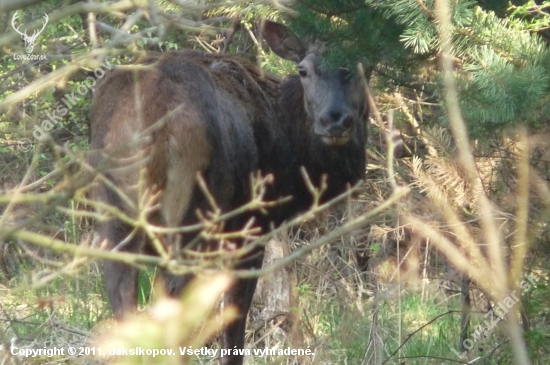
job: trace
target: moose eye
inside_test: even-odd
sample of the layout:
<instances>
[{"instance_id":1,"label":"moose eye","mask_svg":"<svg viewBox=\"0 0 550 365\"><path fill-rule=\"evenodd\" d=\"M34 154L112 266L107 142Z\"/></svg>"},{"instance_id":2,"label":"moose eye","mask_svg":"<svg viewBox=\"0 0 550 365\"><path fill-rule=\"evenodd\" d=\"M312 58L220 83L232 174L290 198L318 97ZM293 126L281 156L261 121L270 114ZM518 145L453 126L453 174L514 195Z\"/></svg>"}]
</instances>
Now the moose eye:
<instances>
[{"instance_id":1,"label":"moose eye","mask_svg":"<svg viewBox=\"0 0 550 365\"><path fill-rule=\"evenodd\" d=\"M304 66L299 66L299 70L298 71L300 76L302 77L306 77L307 75L307 71Z\"/></svg>"}]
</instances>

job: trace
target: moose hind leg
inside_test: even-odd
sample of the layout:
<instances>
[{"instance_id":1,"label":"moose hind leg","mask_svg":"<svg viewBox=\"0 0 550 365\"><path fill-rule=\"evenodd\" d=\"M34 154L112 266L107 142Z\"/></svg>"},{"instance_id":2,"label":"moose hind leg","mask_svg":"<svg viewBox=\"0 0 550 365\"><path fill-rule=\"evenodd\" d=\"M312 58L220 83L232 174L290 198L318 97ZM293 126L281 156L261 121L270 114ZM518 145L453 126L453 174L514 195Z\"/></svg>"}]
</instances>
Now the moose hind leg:
<instances>
[{"instance_id":1,"label":"moose hind leg","mask_svg":"<svg viewBox=\"0 0 550 365\"><path fill-rule=\"evenodd\" d=\"M111 260L105 260L103 265L104 267L104 279L109 302L114 315L117 320L123 319L124 315L135 311L137 307L137 294L138 274L139 272L137 268L123 263ZM140 232L131 237L132 232L132 228L125 224L117 220L111 220L102 225L100 232L100 238L102 243L105 239L107 243L107 249L111 250L122 243L118 251L131 252L140 252L142 238Z\"/></svg>"}]
</instances>

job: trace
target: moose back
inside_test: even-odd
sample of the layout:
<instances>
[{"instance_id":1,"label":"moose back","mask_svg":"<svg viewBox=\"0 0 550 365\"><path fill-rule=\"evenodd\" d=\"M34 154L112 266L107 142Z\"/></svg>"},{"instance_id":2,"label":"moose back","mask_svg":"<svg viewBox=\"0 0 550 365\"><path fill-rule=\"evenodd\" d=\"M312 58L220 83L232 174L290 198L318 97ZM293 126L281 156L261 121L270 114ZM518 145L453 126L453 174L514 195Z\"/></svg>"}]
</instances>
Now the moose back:
<instances>
[{"instance_id":1,"label":"moose back","mask_svg":"<svg viewBox=\"0 0 550 365\"><path fill-rule=\"evenodd\" d=\"M332 199L364 176L367 107L364 86L345 69L324 73L321 67L322 56L319 49L305 44L281 24L266 21L262 29L263 37L276 55L297 63L298 73L283 80L263 73L251 62L229 55L214 55L191 51L151 54L129 67L121 67L107 75L98 86L92 103L91 124L91 148L103 152L90 158L90 163L97 168L110 183L100 180L93 186L96 200L116 207L126 214L136 218L144 192L157 199L159 208L147 214L150 221L168 227L177 227L198 223L197 210L207 211L212 207L197 183L197 173L202 176L213 198L222 211L233 210L251 199L250 176L258 171L274 178L265 198L271 200L291 195L291 201L264 212L246 212L225 222L225 231L238 231L252 218L265 231L309 207L313 201L299 170L303 166L314 184L318 185L325 174L328 184L322 200ZM138 270L133 266L107 260L104 264L106 288L115 317L121 318L136 307ZM224 305L232 304L239 310L239 318L224 329L223 348L243 348L246 318L256 285L256 279L238 280L224 297ZM143 234L121 220L114 218L101 224L99 234L107 248L130 252L146 252L150 244ZM179 295L191 277L166 274L164 275L166 290L173 295ZM174 255L195 237L189 234L167 236L167 250ZM260 268L263 250L258 248L235 265L235 269ZM221 359L223 365L241 365L244 359L238 355ZM218 242L202 242L199 246L205 251L217 249Z\"/></svg>"}]
</instances>

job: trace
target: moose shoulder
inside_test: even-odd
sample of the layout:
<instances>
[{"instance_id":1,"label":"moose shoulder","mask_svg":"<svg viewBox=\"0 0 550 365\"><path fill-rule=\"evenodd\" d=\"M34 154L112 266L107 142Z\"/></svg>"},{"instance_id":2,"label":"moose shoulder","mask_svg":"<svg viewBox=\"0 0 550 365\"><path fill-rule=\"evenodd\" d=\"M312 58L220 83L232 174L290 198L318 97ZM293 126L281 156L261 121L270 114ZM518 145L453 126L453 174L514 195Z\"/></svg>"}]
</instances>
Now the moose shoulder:
<instances>
[{"instance_id":1,"label":"moose shoulder","mask_svg":"<svg viewBox=\"0 0 550 365\"><path fill-rule=\"evenodd\" d=\"M116 69L103 79L94 96L90 126L92 149L104 151L89 160L94 167L102 166L102 173L111 183L96 183L94 190L95 198L137 217L143 193L158 197L159 208L149 213L149 220L170 227L197 223L196 209L206 211L211 207L197 184L197 173L201 174L219 207L225 211L239 207L251 199L250 179L251 173L273 174L274 182L268 188L266 200L292 195L291 201L264 214L249 212L233 218L224 225L227 231L239 230L253 217L264 231L310 206L313 201L299 170L303 165L314 184L319 184L323 175L327 176L328 187L322 198L327 200L345 191L346 187L362 178L364 173L367 106L364 87L344 69L325 74L320 70L321 56L319 50L305 45L281 24L267 21L263 28L263 37L278 56L297 62L299 74L283 80L262 73L253 63L230 55L214 55L188 51L149 55L132 67ZM104 265L107 292L114 314L118 319L137 305L137 268L107 260ZM223 300L238 307L240 317L224 330L223 348L243 348L246 318L257 280L238 280ZM147 250L149 244L142 234L117 218L100 225L100 239L110 248L133 252ZM166 290L178 296L190 278L165 274ZM172 236L167 249L173 256L194 237L189 235ZM235 268L259 268L263 259L259 249ZM240 365L243 361L242 355L222 358L222 365ZM218 242L202 242L202 250L217 249ZM142 167L144 174L144 184L139 184Z\"/></svg>"}]
</instances>

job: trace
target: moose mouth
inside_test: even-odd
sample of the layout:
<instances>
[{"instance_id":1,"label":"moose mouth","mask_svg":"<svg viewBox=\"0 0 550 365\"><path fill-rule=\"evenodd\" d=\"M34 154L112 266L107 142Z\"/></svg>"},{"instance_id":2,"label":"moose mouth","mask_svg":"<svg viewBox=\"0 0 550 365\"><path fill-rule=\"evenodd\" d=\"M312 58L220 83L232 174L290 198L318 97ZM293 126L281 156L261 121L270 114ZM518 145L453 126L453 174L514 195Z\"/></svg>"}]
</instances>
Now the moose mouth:
<instances>
[{"instance_id":1,"label":"moose mouth","mask_svg":"<svg viewBox=\"0 0 550 365\"><path fill-rule=\"evenodd\" d=\"M326 145L331 146L341 146L345 144L350 140L349 136L341 135L343 136L322 136L322 140Z\"/></svg>"},{"instance_id":2,"label":"moose mouth","mask_svg":"<svg viewBox=\"0 0 550 365\"><path fill-rule=\"evenodd\" d=\"M319 137L320 137L323 143L328 146L341 146L345 144L350 140L352 128L335 125L323 126L322 123L316 123L314 127L314 133Z\"/></svg>"}]
</instances>

